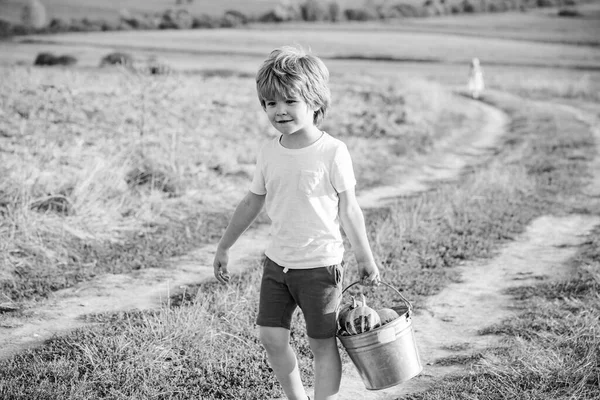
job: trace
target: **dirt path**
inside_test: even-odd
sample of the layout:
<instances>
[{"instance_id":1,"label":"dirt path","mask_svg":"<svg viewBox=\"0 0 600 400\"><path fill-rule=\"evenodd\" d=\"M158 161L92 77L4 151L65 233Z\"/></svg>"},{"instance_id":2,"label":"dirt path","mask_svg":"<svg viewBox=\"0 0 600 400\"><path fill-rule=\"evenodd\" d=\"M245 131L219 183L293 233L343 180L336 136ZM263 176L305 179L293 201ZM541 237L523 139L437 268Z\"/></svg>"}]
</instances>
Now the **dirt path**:
<instances>
[{"instance_id":1,"label":"dirt path","mask_svg":"<svg viewBox=\"0 0 600 400\"><path fill-rule=\"evenodd\" d=\"M413 317L414 333L424 369L421 374L404 384L385 390L373 392L367 391L352 365L345 366L340 395L340 400L360 399L365 400L394 400L405 394L423 390L446 374L459 371L460 367L434 365L436 360L450 356L469 356L498 343L498 337L477 335L478 331L510 316L514 311L510 309L511 298L502 292L507 288L522 285L530 285L543 279L558 279L567 277L569 272L563 264L575 254L577 248L594 227L600 223L600 218L592 218L588 215L573 215L564 217L543 216L534 221L521 236L505 247L497 257L485 262L468 263L459 268L463 278L462 282L451 284L435 296L428 298L423 311L417 311Z\"/></svg>"},{"instance_id":2,"label":"dirt path","mask_svg":"<svg viewBox=\"0 0 600 400\"><path fill-rule=\"evenodd\" d=\"M457 101L465 102L465 107L470 107L471 111L469 117L473 123L456 130L437 145L435 150L415 160L411 160L407 165L401 164L392 169L390 174L394 174L400 178L392 185L376 187L364 193L358 193L360 206L364 209L382 207L387 204L392 203L399 197L406 197L428 190L441 181L447 181L457 179L467 166L472 167L484 161L494 150L496 141L504 132L509 118L501 111L484 103L472 101L458 96Z\"/></svg>"},{"instance_id":3,"label":"dirt path","mask_svg":"<svg viewBox=\"0 0 600 400\"><path fill-rule=\"evenodd\" d=\"M490 336L477 336L477 330L499 321L510 314L510 300L502 291L508 287L531 283L545 277L559 278L568 274L563 263L572 256L586 235L600 220L589 216L572 215L563 217L546 216L535 220L519 238L503 248L498 256L485 262L468 263L460 267L464 278L462 282L450 285L439 294L428 299L426 306L413 317L413 325L424 368L422 374L403 385L377 392L366 391L353 366L345 365L340 399L393 400L404 394L424 389L432 382L447 373L455 371L457 367L441 367L433 364L435 360L451 355L468 355L495 343L497 338ZM26 348L38 345L50 337L86 325L81 318L85 314L135 309L148 309L159 307L171 292L182 286L212 278L212 259L215 246L206 246L172 261L172 268L140 270L128 275L108 275L56 293L51 299L37 307L27 319L8 322L12 327L0 329L0 358L6 358ZM403 177L396 184L378 188L359 194L359 201L364 208L379 207L399 196L409 196L427 190L441 180L456 179L464 168L481 162L493 147L496 139L503 133L508 121L506 115L491 106L457 96L457 101L461 101L473 109L473 120L468 129L458 131L451 135L430 154L407 166L398 166L398 175ZM260 226L245 233L232 249L231 269L234 274L259 259L268 236L267 226ZM564 105L575 116L593 127L599 126L597 115L579 108ZM600 196L600 177L598 172L588 190L590 196ZM451 352L450 347L463 349ZM599 140L600 132L594 128Z\"/></svg>"},{"instance_id":4,"label":"dirt path","mask_svg":"<svg viewBox=\"0 0 600 400\"><path fill-rule=\"evenodd\" d=\"M152 268L135 271L129 274L105 275L67 289L55 292L51 298L32 310L27 310L28 317L24 319L5 320L5 326L0 328L0 359L6 358L24 349L36 346L55 335L59 335L88 324L81 318L86 314L123 311L135 309L141 310L159 308L170 294L184 286L203 281L213 276L212 261L215 246L205 246L183 257L172 261L173 267L168 269ZM230 252L231 272L238 272L242 265L249 265L260 258L262 247L268 236L265 229L248 231L243 241Z\"/></svg>"},{"instance_id":5,"label":"dirt path","mask_svg":"<svg viewBox=\"0 0 600 400\"><path fill-rule=\"evenodd\" d=\"M24 349L39 345L54 335L59 335L87 324L82 318L86 314L123 311L133 309L150 309L159 307L169 294L183 286L200 282L212 278L212 260L214 253L214 245L199 248L183 257L172 260L170 269L153 268L140 270L130 274L106 275L55 293L50 299L27 311L27 318L6 319L0 329L0 359L8 357ZM496 139L503 133L507 118L503 113L492 107L457 95L456 101L464 102L469 114L470 124L454 131L429 154L404 166L398 166L397 175L403 178L394 185L359 193L359 202L364 208L379 207L398 196L409 196L428 189L438 181L457 178L464 167L481 161L493 146ZM268 237L268 226L259 226L244 234L231 250L230 271L235 273L259 259Z\"/></svg>"},{"instance_id":6,"label":"dirt path","mask_svg":"<svg viewBox=\"0 0 600 400\"><path fill-rule=\"evenodd\" d=\"M443 366L435 365L436 360L452 356L456 357L473 355L488 347L492 347L498 344L500 338L492 335L480 336L476 332L510 317L514 312L511 308L512 298L504 293L507 288L533 284L542 280L559 280L567 278L571 272L566 262L575 255L578 246L582 244L594 227L600 224L600 217L575 214L561 217L543 216L533 221L527 228L525 232L501 250L499 255L490 260L468 263L458 268L463 278L460 283L451 284L438 294L428 298L424 307L413 316L414 333L424 369L420 375L401 385L385 390L367 392L353 365L345 365L339 400L361 399L366 400L396 400L407 394L423 390L447 374L460 371L460 366ZM580 104L576 107L563 104L554 104L589 126L596 138L596 147L600 155L600 115ZM600 198L600 156L592 164L593 177L583 192L593 198Z\"/></svg>"}]
</instances>

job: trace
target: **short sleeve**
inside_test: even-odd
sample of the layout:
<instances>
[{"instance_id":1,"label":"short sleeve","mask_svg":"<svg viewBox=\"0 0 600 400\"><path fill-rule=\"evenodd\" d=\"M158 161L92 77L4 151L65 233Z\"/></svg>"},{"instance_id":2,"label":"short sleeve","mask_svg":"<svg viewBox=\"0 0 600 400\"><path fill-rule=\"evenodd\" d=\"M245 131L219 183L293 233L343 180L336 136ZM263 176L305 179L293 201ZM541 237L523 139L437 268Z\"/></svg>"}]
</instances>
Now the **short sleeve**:
<instances>
[{"instance_id":1,"label":"short sleeve","mask_svg":"<svg viewBox=\"0 0 600 400\"><path fill-rule=\"evenodd\" d=\"M351 157L346 145L342 143L336 151L332 168L331 179L334 189L339 193L343 192L355 186L356 182Z\"/></svg>"},{"instance_id":2,"label":"short sleeve","mask_svg":"<svg viewBox=\"0 0 600 400\"><path fill-rule=\"evenodd\" d=\"M259 195L266 195L266 189L263 164L264 157L263 156L264 149L261 149L258 155L253 178L249 190L253 193Z\"/></svg>"}]
</instances>

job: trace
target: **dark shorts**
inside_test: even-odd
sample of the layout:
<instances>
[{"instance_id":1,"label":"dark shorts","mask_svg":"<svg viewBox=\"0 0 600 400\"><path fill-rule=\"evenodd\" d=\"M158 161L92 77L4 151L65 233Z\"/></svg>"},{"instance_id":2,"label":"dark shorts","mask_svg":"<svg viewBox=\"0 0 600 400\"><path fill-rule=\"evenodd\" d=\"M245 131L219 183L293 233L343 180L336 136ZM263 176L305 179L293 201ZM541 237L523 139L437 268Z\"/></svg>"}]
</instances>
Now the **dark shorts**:
<instances>
[{"instance_id":1,"label":"dark shorts","mask_svg":"<svg viewBox=\"0 0 600 400\"><path fill-rule=\"evenodd\" d=\"M323 339L335 336L336 329L337 309L341 300L343 275L343 263L329 266L306 269L288 269L286 273L283 268L265 256L260 293L259 311L256 322L258 326L271 327L279 327L290 329L292 317L297 307L301 309L305 319L308 337L318 339Z\"/></svg>"}]
</instances>

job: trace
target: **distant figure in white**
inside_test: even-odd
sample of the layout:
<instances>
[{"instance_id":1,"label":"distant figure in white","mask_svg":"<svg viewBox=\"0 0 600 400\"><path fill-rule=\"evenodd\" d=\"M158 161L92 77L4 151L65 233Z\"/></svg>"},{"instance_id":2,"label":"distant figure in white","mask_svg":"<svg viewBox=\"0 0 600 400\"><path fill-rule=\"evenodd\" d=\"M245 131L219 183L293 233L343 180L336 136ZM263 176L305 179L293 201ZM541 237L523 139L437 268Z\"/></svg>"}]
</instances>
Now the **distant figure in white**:
<instances>
[{"instance_id":1,"label":"distant figure in white","mask_svg":"<svg viewBox=\"0 0 600 400\"><path fill-rule=\"evenodd\" d=\"M468 86L468 90L473 99L478 99L483 91L484 89L484 85L483 72L478 58L473 58L471 62L470 67Z\"/></svg>"}]
</instances>

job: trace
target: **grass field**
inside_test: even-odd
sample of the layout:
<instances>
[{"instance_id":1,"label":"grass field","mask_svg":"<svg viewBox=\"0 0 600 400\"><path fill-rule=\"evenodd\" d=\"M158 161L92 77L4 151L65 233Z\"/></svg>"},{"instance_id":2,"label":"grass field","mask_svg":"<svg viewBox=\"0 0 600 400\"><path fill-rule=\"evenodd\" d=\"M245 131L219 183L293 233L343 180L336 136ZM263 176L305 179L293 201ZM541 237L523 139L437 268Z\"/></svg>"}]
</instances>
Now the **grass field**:
<instances>
[{"instance_id":1,"label":"grass field","mask_svg":"<svg viewBox=\"0 0 600 400\"><path fill-rule=\"evenodd\" d=\"M451 35L462 35L494 39L509 39L553 43L562 43L591 46L599 46L600 26L598 20L600 13L600 2L592 2L576 6L582 16L575 18L562 18L557 16L558 8L552 8L532 9L527 12L511 11L500 13L479 14L476 18L468 14L462 14L439 16L432 18L406 18L382 22L367 22L347 24L343 23L315 25L312 29L325 29L329 31L333 29L366 31L381 30L385 31L447 33ZM283 29L298 29L306 25L290 23L282 26Z\"/></svg>"},{"instance_id":2,"label":"grass field","mask_svg":"<svg viewBox=\"0 0 600 400\"><path fill-rule=\"evenodd\" d=\"M123 272L134 267L128 263L115 263L116 259L135 257L144 264L143 248L161 239L163 257L211 240L217 232L209 231L203 219L231 210L244 192L254 165L257 146L272 133L263 119L251 79L212 77L199 81L197 77L171 77L158 81L150 77L131 78L128 74L102 71L72 73L16 70L4 70L8 79L3 81L2 100L12 112L3 129L9 137L4 146L2 191L13 212L7 215L8 229L2 232L4 251L9 254L2 269L8 271L19 265L18 274L3 283L3 291L13 299L43 296L55 290L104 272ZM386 92L379 96L370 96L382 82L366 78L362 80L341 80L332 86L338 104L323 128L346 138L355 151L357 174L365 186L373 185L381 174L399 157L425 151L437 139L431 127L440 124L449 125L461 117L462 110L447 105L447 95L435 84L413 82L401 85L389 79ZM184 230L171 239L162 231L178 225ZM53 198L66 198L64 208L53 209ZM28 220L29 229L17 228L20 220ZM424 92L436 98L437 102L423 101ZM146 236L129 243L142 230ZM60 274L60 270L70 265L73 271ZM101 256L106 251L115 252L108 258ZM150 266L158 261L148 254ZM45 203L39 211L32 204ZM191 230L186 239L177 237ZM44 81L44 90L39 91L39 82ZM377 153L377 165L370 157ZM46 132L41 139L38 131ZM407 104L399 109L397 103Z\"/></svg>"},{"instance_id":3,"label":"grass field","mask_svg":"<svg viewBox=\"0 0 600 400\"><path fill-rule=\"evenodd\" d=\"M42 399L59 397L72 399L105 398L189 397L262 399L278 391L256 339L252 326L256 305L255 289L261 272L255 268L234 279L232 287L224 288L209 282L187 292L186 297L173 299L173 307L150 313L135 312L97 318L103 324L53 340L40 349L29 351L0 364L4 378L0 391L7 398L23 395ZM452 184L421 197L401 202L389 211L367 214L371 239L387 280L400 288L418 305L421 297L435 293L453 276L451 267L462 260L490 256L498 244L517 233L535 216L550 212L566 212L583 207L585 199L577 194L587 175L586 165L594 154L589 133L581 123L570 121L569 136L563 134L564 121L544 112L540 113L516 100L498 98L495 104L506 108L518 123L506 139L506 145L496 161L457 184ZM593 292L594 282L591 276L582 275L579 280L564 284L565 297L578 299L582 312L595 312ZM448 393L456 393L456 386L476 392L479 387L490 387L493 383L484 364L476 382L471 379L433 390L442 398L453 398ZM295 319L294 346L298 349L306 382L311 382L309 373L310 358L300 319ZM554 389L569 393L594 393L593 369L584 368L584 388L564 386ZM505 367L500 363L494 365L500 384L511 377L504 368L514 368L512 362ZM590 246L584 261L596 270L598 261L597 248ZM591 316L576 333L588 332L598 322ZM587 334L583 349L594 350L594 337ZM32 376L40 383L35 386L28 385L23 376ZM554 392L546 390L531 399L549 398ZM545 376L541 370L536 379L552 380L552 369ZM520 398L519 384L514 390L513 398ZM542 167L549 164L558 166L550 171ZM541 344L526 344L527 348L549 342L545 339ZM600 210L587 208L588 212L597 214ZM522 368L528 368L527 360L522 360ZM531 379L526 384L535 385L537 380ZM505 356L508 362L517 354ZM561 360L554 368L563 366ZM591 287L581 292L580 287Z\"/></svg>"},{"instance_id":4,"label":"grass field","mask_svg":"<svg viewBox=\"0 0 600 400\"><path fill-rule=\"evenodd\" d=\"M416 153L427 153L453 129L469 122L469 114L454 101L449 89L466 83L466 62L474 55L482 58L488 86L495 91L484 99L509 114L512 123L495 158L458 180L411 199L401 199L394 207L367 212L368 234L387 281L400 288L416 305L457 278L453 269L463 261L488 257L540 215L579 213L600 216L600 203L582 194L596 151L590 126L551 106L553 101L585 102L591 109L600 103L600 53L597 47L572 45L595 34L596 26L575 22L561 40L562 25L542 24L559 43L536 43L537 27L505 40L504 16L497 16L498 38L465 37L463 29L479 32L490 22L487 15L458 30L460 34L399 32L388 26L349 33L338 27L226 30L183 32L136 32L52 36L53 46L64 51L80 51L91 62L78 69L29 68L2 52L0 143L0 301L20 305L23 318L55 291L106 273L123 274L140 268L163 267L169 258L217 240L250 178L257 146L273 134L257 103L251 69L273 46L299 41L326 57L331 69L334 106L324 128L348 142L362 186L377 185L383 171L398 162L408 162ZM225 288L210 281L192 288L160 310L88 316L98 324L52 340L40 347L0 362L0 399L166 398L266 399L279 392L253 328L260 272L257 262ZM598 355L599 230L595 231L572 262L578 273L569 281L535 286L514 293L518 317L488 330L505 336L508 345L484 360L473 359L466 375L446 380L413 399L525 398L530 400L600 398ZM121 70L94 68L101 53L120 48L177 61L186 72L154 77ZM311 357L300 317L294 320L293 339L306 383L310 384ZM50 44L9 42L1 45L19 52L20 62ZM374 61L367 58L436 59L437 63ZM0 326L7 330L6 314L0 314ZM455 29L448 21L442 23L444 32Z\"/></svg>"},{"instance_id":5,"label":"grass field","mask_svg":"<svg viewBox=\"0 0 600 400\"><path fill-rule=\"evenodd\" d=\"M399 23L398 28L409 30L436 32L445 32L453 34L462 34L470 36L511 39L516 39L556 43L565 43L581 45L596 46L600 45L600 28L596 18L581 18L571 19L549 16L532 11L527 13L511 12L499 15L491 14L481 15L476 18L466 15L447 16L436 18L429 18L422 21L414 21Z\"/></svg>"},{"instance_id":6,"label":"grass field","mask_svg":"<svg viewBox=\"0 0 600 400\"><path fill-rule=\"evenodd\" d=\"M476 37L456 36L425 32L411 33L393 30L353 31L337 29L326 32L305 25L301 28L286 28L273 35L270 29L264 29L258 26L254 29L171 31L167 33L158 31L94 33L83 35L62 34L49 36L27 36L25 42L58 44L83 47L93 47L102 52L120 48L131 51L142 50L161 54L180 53L199 56L220 55L248 55L260 57L283 43L297 43L324 57L349 57L386 58L394 60L424 60L457 63L468 63L472 57L479 57L485 64L547 66L595 68L600 64L600 47L573 46L557 43L540 43L523 40L512 40L489 38L482 40ZM586 35L593 36L596 31L590 29Z\"/></svg>"},{"instance_id":7,"label":"grass field","mask_svg":"<svg viewBox=\"0 0 600 400\"><path fill-rule=\"evenodd\" d=\"M577 69L583 77L587 71L597 70L600 63L600 49L597 45L600 29L600 18L578 19L559 19L539 13L510 13L479 15L475 18L457 16L384 23L340 23L330 26L326 24L294 23L273 26L259 24L237 29L194 30L188 31L139 31L77 34L34 35L0 43L0 48L4 54L0 59L0 63L9 64L19 63L31 64L40 51L50 51L58 54L66 53L78 58L80 66L96 67L105 54L117 50L129 52L142 61L151 57L157 57L175 69L190 71L214 68L233 69L252 74L264 56L273 48L283 44L296 43L311 49L324 58L359 59L400 62L396 69L401 72L410 61L418 63L416 69L423 69L422 63L440 63L462 65L462 71L455 69L450 73L461 75L460 79L464 82L466 66L474 56L482 61L484 68L496 66L500 68L523 67ZM378 65L374 70L386 69L387 65ZM274 28L278 30L278 35L271 35Z\"/></svg>"}]
</instances>

